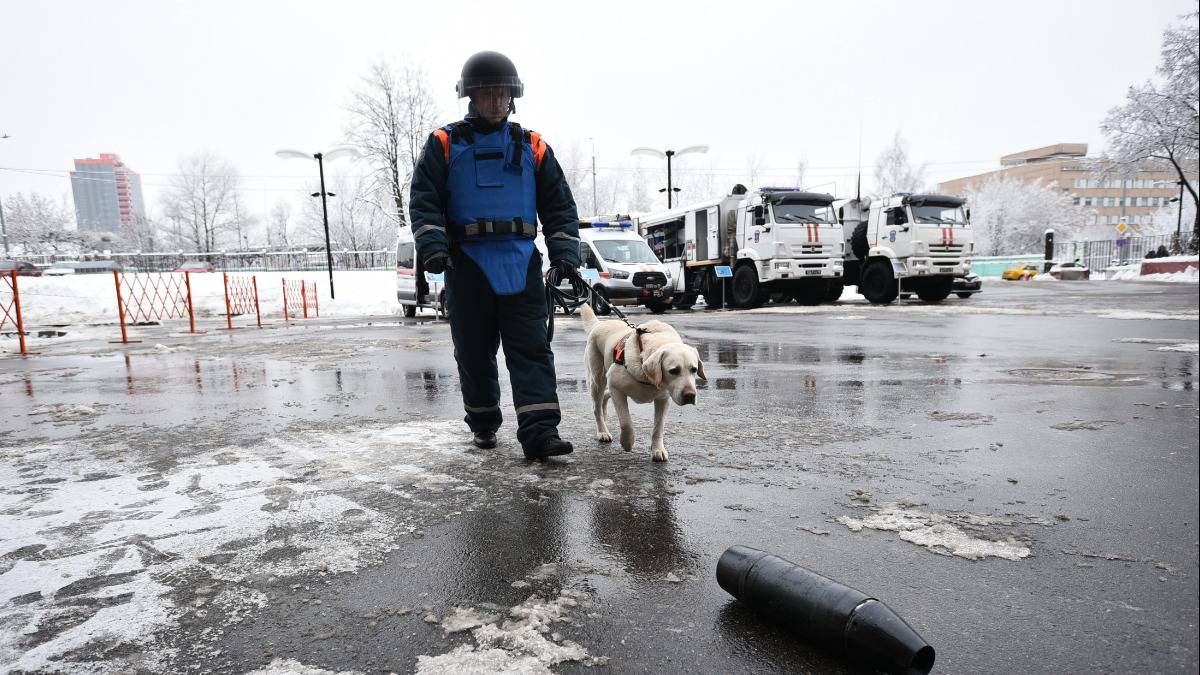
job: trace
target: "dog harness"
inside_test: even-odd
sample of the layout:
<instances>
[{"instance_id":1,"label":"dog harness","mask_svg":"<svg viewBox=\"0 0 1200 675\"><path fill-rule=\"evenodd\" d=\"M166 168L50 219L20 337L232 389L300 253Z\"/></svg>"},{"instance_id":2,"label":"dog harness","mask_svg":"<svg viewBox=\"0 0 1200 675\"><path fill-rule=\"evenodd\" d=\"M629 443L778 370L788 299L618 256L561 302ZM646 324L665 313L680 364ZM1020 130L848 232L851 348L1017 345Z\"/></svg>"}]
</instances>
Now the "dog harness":
<instances>
[{"instance_id":1,"label":"dog harness","mask_svg":"<svg viewBox=\"0 0 1200 675\"><path fill-rule=\"evenodd\" d=\"M635 334L637 337L639 352L642 348L640 336L644 331L640 328L635 328L634 333L625 336L613 347L613 362L620 365L628 370L628 367L625 360L625 353L628 339ZM652 383L641 380L629 373L634 380L639 383L648 386L654 386Z\"/></svg>"}]
</instances>

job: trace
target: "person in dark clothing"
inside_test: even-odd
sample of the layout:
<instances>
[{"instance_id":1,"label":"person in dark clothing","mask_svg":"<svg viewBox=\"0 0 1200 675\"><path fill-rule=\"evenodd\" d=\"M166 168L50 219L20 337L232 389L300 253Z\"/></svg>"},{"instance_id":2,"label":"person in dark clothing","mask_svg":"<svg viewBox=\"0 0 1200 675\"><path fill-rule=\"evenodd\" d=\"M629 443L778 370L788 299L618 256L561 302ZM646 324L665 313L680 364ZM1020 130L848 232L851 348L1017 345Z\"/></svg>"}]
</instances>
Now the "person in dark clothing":
<instances>
[{"instance_id":1,"label":"person in dark clothing","mask_svg":"<svg viewBox=\"0 0 1200 675\"><path fill-rule=\"evenodd\" d=\"M517 437L527 458L535 461L572 452L573 447L557 434L560 418L553 358L546 330L547 314L541 256L534 244L539 219L550 261L565 279L574 275L580 262L577 209L563 172L551 149L539 135L508 119L515 110L514 99L523 96L523 85L511 60L497 52L481 52L468 58L457 86L458 96L471 98L466 118L436 130L428 138L413 175L410 197L411 221L418 252L425 271L445 274L447 303L466 416L476 447L495 448L496 432L502 422L496 352L503 343L518 422Z\"/></svg>"}]
</instances>

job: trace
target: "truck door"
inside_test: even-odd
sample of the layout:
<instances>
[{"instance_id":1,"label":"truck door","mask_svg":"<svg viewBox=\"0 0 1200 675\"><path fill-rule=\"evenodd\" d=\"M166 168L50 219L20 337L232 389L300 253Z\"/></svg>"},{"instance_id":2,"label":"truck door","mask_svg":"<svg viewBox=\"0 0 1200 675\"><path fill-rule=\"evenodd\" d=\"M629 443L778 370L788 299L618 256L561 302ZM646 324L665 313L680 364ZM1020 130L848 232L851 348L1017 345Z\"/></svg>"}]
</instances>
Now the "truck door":
<instances>
[{"instance_id":1,"label":"truck door","mask_svg":"<svg viewBox=\"0 0 1200 675\"><path fill-rule=\"evenodd\" d=\"M719 242L719 209L715 207L708 208L706 217L709 258L715 258L720 257Z\"/></svg>"},{"instance_id":2,"label":"truck door","mask_svg":"<svg viewBox=\"0 0 1200 675\"><path fill-rule=\"evenodd\" d=\"M911 243L913 236L913 229L907 210L904 206L894 206L886 209L884 213L885 219L884 227L879 230L879 245L891 249L897 258L906 258L911 256L912 248Z\"/></svg>"}]
</instances>

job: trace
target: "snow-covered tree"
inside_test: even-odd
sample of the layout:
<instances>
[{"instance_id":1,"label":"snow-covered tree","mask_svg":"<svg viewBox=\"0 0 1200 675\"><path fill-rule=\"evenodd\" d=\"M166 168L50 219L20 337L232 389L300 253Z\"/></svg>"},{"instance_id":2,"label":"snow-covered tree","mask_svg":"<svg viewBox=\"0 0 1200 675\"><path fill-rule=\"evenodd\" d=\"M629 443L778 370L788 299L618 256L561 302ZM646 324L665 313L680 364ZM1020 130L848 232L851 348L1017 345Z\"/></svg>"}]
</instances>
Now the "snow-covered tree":
<instances>
[{"instance_id":1,"label":"snow-covered tree","mask_svg":"<svg viewBox=\"0 0 1200 675\"><path fill-rule=\"evenodd\" d=\"M10 248L29 254L52 254L76 251L85 239L72 226L75 220L64 202L58 202L37 193L26 194L18 192L8 196L3 205Z\"/></svg>"},{"instance_id":2,"label":"snow-covered tree","mask_svg":"<svg viewBox=\"0 0 1200 675\"><path fill-rule=\"evenodd\" d=\"M1198 50L1200 12L1184 16L1181 23L1164 31L1158 81L1147 80L1144 84L1130 87L1124 103L1111 109L1101 126L1110 143L1103 161L1130 176L1145 170L1171 170L1177 174L1193 204L1193 214L1200 203L1196 182L1200 153L1200 57ZM1200 237L1200 217L1193 216L1192 229Z\"/></svg>"},{"instance_id":3,"label":"snow-covered tree","mask_svg":"<svg viewBox=\"0 0 1200 675\"><path fill-rule=\"evenodd\" d=\"M223 239L236 223L237 194L240 180L237 170L226 160L208 151L202 151L179 160L178 172L162 197L165 232L173 245L194 251L209 252L217 250Z\"/></svg>"},{"instance_id":4,"label":"snow-covered tree","mask_svg":"<svg viewBox=\"0 0 1200 675\"><path fill-rule=\"evenodd\" d=\"M891 144L877 157L874 172L877 192L881 196L890 196L897 192L919 192L925 187L925 165L915 166L910 162L908 145L901 133L897 131Z\"/></svg>"},{"instance_id":5,"label":"snow-covered tree","mask_svg":"<svg viewBox=\"0 0 1200 675\"><path fill-rule=\"evenodd\" d=\"M384 212L396 226L405 227L408 222L405 199L416 163L430 133L436 128L438 110L423 67L417 63L394 64L382 58L372 64L357 89L353 91L349 105L350 121L346 131L348 140L364 152L375 170L373 179L384 188L393 206Z\"/></svg>"},{"instance_id":6,"label":"snow-covered tree","mask_svg":"<svg viewBox=\"0 0 1200 675\"><path fill-rule=\"evenodd\" d=\"M997 175L967 190L966 194L977 251L984 255L1013 255L1041 252L1045 230L1053 227L1059 240L1071 238L1091 220L1092 212L1073 206L1070 196L1051 186L1045 185L1038 181L1029 183Z\"/></svg>"}]
</instances>

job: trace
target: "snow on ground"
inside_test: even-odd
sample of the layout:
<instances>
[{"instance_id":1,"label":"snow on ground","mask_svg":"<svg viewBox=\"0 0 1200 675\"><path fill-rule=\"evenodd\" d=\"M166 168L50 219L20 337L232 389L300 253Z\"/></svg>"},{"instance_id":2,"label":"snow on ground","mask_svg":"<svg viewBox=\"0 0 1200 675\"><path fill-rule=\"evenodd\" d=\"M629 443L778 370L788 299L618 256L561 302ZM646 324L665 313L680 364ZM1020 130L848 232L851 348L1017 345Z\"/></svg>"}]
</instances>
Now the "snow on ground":
<instances>
[{"instance_id":1,"label":"snow on ground","mask_svg":"<svg viewBox=\"0 0 1200 675\"><path fill-rule=\"evenodd\" d=\"M74 671L116 667L106 654L125 647L152 644L157 631L175 626L185 613L205 611L235 624L267 604L266 596L253 588L254 579L352 571L376 561L417 525L374 510L307 476L319 460L333 458L335 468L321 463L321 472L343 477L345 482L387 491L403 501L407 493L391 486L439 490L460 481L432 469L445 466L448 452L463 456L461 423L413 421L381 429L364 429L354 433L314 431L278 436L261 448L230 447L183 457L168 470L126 465L124 443L46 443L0 450L0 510L6 521L0 537L0 609L0 670L56 670L68 662ZM214 598L193 604L192 581L199 578L224 587ZM82 410L49 408L30 414L75 418ZM162 671L162 664L141 657L132 667ZM141 651L165 659L157 645Z\"/></svg>"},{"instance_id":2,"label":"snow on ground","mask_svg":"<svg viewBox=\"0 0 1200 675\"><path fill-rule=\"evenodd\" d=\"M943 514L919 511L903 504L874 509L874 513L862 519L842 515L835 520L854 532L860 532L865 528L898 533L901 539L943 555L951 555L971 560L993 557L1016 561L1028 557L1031 552L1029 547L1010 536L980 532L982 528L993 525L1012 526L1015 522L1007 519L964 513Z\"/></svg>"},{"instance_id":3,"label":"snow on ground","mask_svg":"<svg viewBox=\"0 0 1200 675\"><path fill-rule=\"evenodd\" d=\"M276 658L265 667L245 673L244 675L362 675L361 671L342 671L336 672L305 665L293 659Z\"/></svg>"},{"instance_id":4,"label":"snow on ground","mask_svg":"<svg viewBox=\"0 0 1200 675\"><path fill-rule=\"evenodd\" d=\"M1200 318L1200 314L1195 310L1176 312L1171 313L1131 310L1085 309L1086 313L1095 315L1101 318L1127 320L1176 320L1195 321Z\"/></svg>"}]
</instances>

